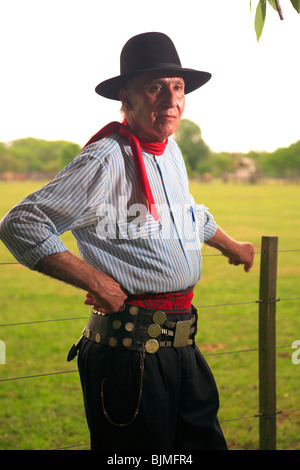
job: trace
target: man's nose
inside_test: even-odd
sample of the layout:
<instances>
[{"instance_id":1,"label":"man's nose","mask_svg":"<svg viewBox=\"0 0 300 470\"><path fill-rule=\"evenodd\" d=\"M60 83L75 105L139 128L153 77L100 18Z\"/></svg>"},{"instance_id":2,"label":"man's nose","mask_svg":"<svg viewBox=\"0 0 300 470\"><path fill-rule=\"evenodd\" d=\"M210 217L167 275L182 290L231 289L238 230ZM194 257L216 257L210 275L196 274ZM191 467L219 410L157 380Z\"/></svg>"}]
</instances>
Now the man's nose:
<instances>
[{"instance_id":1,"label":"man's nose","mask_svg":"<svg viewBox=\"0 0 300 470\"><path fill-rule=\"evenodd\" d=\"M168 107L175 107L177 102L177 95L175 91L171 88L167 88L164 98L164 104Z\"/></svg>"}]
</instances>

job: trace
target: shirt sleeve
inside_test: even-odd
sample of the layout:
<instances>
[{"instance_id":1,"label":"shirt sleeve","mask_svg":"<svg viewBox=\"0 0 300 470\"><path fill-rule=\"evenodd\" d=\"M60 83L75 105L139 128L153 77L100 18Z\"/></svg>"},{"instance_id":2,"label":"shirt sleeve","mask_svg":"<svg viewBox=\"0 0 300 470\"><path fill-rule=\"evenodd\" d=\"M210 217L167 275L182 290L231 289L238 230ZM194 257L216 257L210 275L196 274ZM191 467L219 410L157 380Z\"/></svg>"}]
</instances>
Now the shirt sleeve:
<instances>
[{"instance_id":1,"label":"shirt sleeve","mask_svg":"<svg viewBox=\"0 0 300 470\"><path fill-rule=\"evenodd\" d=\"M217 229L217 225L215 221L213 216L205 206L201 207L201 212L204 218L203 227L204 225L203 240L205 242L211 238L215 235ZM197 209L196 214L197 212L200 209Z\"/></svg>"},{"instance_id":2,"label":"shirt sleeve","mask_svg":"<svg viewBox=\"0 0 300 470\"><path fill-rule=\"evenodd\" d=\"M89 156L86 152L82 152L49 183L37 191L27 196L9 212L2 220L0 226L0 238L17 260L23 265L34 270L38 261L45 256L65 251L68 249L60 239L60 235L72 227L85 211L89 211L95 202L101 202L105 189L105 184L98 183L105 170L103 165L100 161Z\"/></svg>"}]
</instances>

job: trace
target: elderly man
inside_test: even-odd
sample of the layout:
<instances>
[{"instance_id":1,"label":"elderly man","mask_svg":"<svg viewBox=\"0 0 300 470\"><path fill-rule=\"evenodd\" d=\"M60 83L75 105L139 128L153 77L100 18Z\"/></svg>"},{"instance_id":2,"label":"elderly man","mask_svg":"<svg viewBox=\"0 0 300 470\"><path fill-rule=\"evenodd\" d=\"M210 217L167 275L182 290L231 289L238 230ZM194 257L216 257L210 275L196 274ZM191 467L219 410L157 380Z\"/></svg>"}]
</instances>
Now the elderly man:
<instances>
[{"instance_id":1,"label":"elderly man","mask_svg":"<svg viewBox=\"0 0 300 470\"><path fill-rule=\"evenodd\" d=\"M217 226L212 216L204 206L196 204L189 193L187 175L179 148L170 137L178 128L185 104L185 95L205 84L211 78L209 73L182 67L175 46L166 35L159 33L146 33L130 38L121 52L121 75L100 83L96 89L97 93L107 98L121 101L124 123L109 123L89 141L80 154L48 184L22 201L6 215L1 224L1 238L19 261L24 265L87 291L85 303L93 306L91 316L81 338L69 351L68 361L77 355L92 449L131 449L160 450L226 449L226 443L218 421L218 393L212 374L195 343L198 313L192 304L193 288L200 279L201 267L201 244L205 242L221 251L233 265L243 264L246 272L252 268L254 253L252 244L235 241ZM81 259L70 253L58 236L70 229L78 242Z\"/></svg>"}]
</instances>

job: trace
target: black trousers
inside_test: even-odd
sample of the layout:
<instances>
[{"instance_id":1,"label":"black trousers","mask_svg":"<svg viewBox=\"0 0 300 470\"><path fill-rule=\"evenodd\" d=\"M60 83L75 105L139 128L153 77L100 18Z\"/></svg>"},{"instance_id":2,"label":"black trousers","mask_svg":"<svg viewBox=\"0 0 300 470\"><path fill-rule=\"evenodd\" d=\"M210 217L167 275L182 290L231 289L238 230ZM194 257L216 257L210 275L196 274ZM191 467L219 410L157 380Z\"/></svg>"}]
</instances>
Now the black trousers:
<instances>
[{"instance_id":1,"label":"black trousers","mask_svg":"<svg viewBox=\"0 0 300 470\"><path fill-rule=\"evenodd\" d=\"M103 404L110 420L117 424L128 423L132 418L137 407L140 387L140 352L115 348L96 343L85 338L82 342L78 359L78 363L84 399L85 410L91 438L91 450L226 450L227 446L217 418L219 403L218 392L212 373L198 348L193 345L180 348L169 347L161 348L154 354L146 353L141 402L139 413L132 423L126 426L117 426L109 421L103 411ZM182 317L172 315L172 321L182 320ZM101 384L104 378L103 395L101 400Z\"/></svg>"}]
</instances>

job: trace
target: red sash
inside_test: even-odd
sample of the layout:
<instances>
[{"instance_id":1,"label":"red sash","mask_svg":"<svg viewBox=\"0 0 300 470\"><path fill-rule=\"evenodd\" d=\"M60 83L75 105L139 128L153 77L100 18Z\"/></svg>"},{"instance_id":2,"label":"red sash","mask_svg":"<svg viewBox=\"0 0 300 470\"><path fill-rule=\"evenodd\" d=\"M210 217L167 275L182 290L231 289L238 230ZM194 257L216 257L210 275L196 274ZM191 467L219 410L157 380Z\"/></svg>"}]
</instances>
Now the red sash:
<instances>
[{"instance_id":1,"label":"red sash","mask_svg":"<svg viewBox=\"0 0 300 470\"><path fill-rule=\"evenodd\" d=\"M160 310L162 310L166 313L187 313L191 312L192 301L194 294L194 287L191 287L182 291L167 293L146 293L138 295L129 296L126 302L132 304L146 308Z\"/></svg>"}]
</instances>

